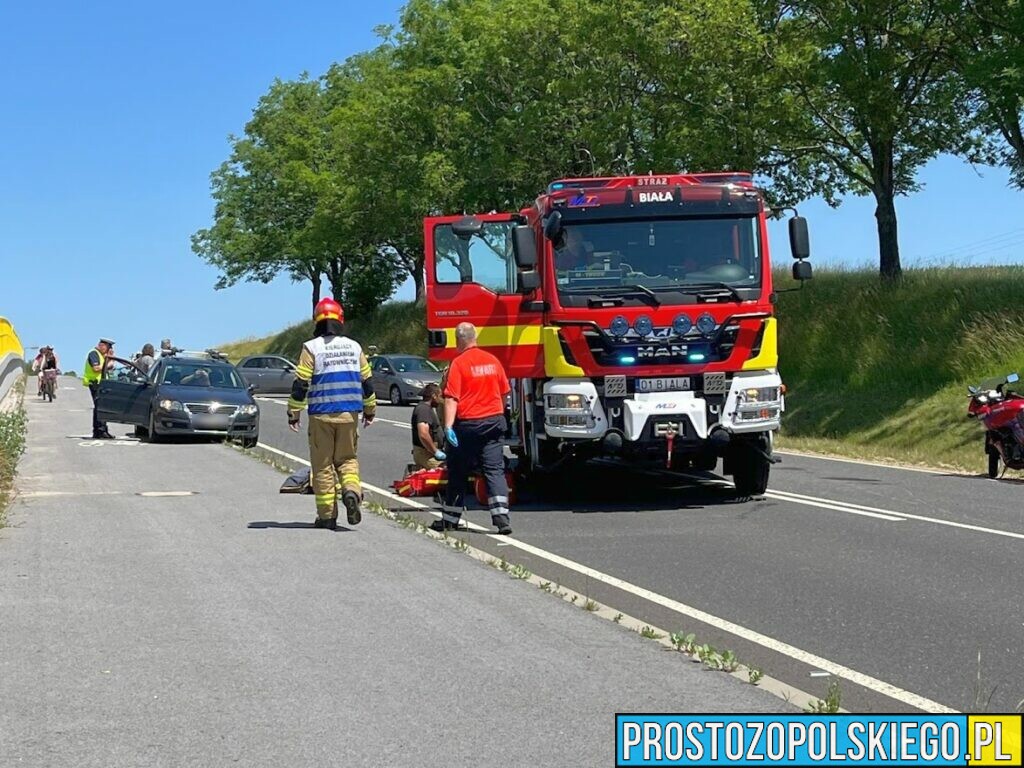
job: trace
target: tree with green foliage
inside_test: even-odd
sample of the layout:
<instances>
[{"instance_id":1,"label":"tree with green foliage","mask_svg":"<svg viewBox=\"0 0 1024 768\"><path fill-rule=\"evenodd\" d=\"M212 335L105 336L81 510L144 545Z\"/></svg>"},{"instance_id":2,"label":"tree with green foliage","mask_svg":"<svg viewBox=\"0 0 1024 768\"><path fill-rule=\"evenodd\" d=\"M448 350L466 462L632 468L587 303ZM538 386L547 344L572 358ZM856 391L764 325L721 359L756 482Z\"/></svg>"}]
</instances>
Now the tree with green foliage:
<instances>
[{"instance_id":1,"label":"tree with green foliage","mask_svg":"<svg viewBox=\"0 0 1024 768\"><path fill-rule=\"evenodd\" d=\"M1019 0L967 0L963 22L960 26L959 46L954 60L971 88L979 125L990 139L994 156L1011 171L1012 184L1024 190L1024 4Z\"/></svg>"},{"instance_id":2,"label":"tree with green foliage","mask_svg":"<svg viewBox=\"0 0 1024 768\"><path fill-rule=\"evenodd\" d=\"M312 303L319 301L323 276L327 275L334 297L345 297L347 273L359 274L359 295L377 289L376 304L392 294L394 271L390 262L360 239L359 224L361 214L353 186L331 150L329 114L348 98L348 84L342 79L312 80L305 77L293 82L276 81L259 102L242 138L233 138L232 156L211 176L215 203L214 225L193 235L193 251L222 272L216 287L227 287L241 280L268 282L284 271L297 280L308 279L312 286ZM382 278L370 280L368 275L382 269Z\"/></svg>"},{"instance_id":3,"label":"tree with green foliage","mask_svg":"<svg viewBox=\"0 0 1024 768\"><path fill-rule=\"evenodd\" d=\"M979 146L970 129L970 114L964 95L964 83L950 62L963 15L952 11L947 0L796 0L775 6L773 27L777 42L770 58L787 85L779 95L780 102L792 102L806 112L807 122L787 139L830 168L836 193L871 194L875 199L881 276L896 279L901 273L895 198L917 190L916 174L922 165L943 152L958 152L974 157Z\"/></svg>"}]
</instances>

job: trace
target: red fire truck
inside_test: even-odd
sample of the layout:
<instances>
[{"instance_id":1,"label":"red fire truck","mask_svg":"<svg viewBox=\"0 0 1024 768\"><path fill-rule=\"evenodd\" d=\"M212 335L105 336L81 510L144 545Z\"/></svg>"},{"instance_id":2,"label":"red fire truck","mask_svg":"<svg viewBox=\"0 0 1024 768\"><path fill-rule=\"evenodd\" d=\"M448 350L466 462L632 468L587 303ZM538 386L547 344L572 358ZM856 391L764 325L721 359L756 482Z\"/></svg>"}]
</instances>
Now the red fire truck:
<instances>
[{"instance_id":1,"label":"red fire truck","mask_svg":"<svg viewBox=\"0 0 1024 768\"><path fill-rule=\"evenodd\" d=\"M425 220L428 342L432 359L445 362L456 355L455 327L466 320L477 327L479 344L501 359L513 384L509 442L521 473L557 470L567 462L599 459L670 471L714 470L720 457L740 496L763 493L768 483L773 441L784 406L784 390L777 368L777 330L766 224L767 204L748 173L708 173L558 180L532 206L518 212L436 217ZM794 211L789 225L795 280L811 278L807 222Z\"/></svg>"}]
</instances>

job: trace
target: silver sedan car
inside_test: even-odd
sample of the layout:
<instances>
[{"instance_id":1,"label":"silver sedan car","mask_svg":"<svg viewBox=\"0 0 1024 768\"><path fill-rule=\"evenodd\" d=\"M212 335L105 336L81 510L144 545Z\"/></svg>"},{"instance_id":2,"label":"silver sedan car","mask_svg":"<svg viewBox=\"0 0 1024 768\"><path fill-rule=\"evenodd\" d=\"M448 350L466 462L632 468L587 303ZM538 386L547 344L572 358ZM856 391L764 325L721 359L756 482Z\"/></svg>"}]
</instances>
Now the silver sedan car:
<instances>
[{"instance_id":1,"label":"silver sedan car","mask_svg":"<svg viewBox=\"0 0 1024 768\"><path fill-rule=\"evenodd\" d=\"M376 355L371 360L372 377L375 393L378 398L382 398L394 405L420 401L422 388L429 383L439 383L442 375L441 370L430 361L419 356L398 354Z\"/></svg>"},{"instance_id":2,"label":"silver sedan car","mask_svg":"<svg viewBox=\"0 0 1024 768\"><path fill-rule=\"evenodd\" d=\"M284 357L271 355L254 355L242 359L236 367L248 386L253 386L256 393L263 394L289 394L295 377L296 364Z\"/></svg>"}]
</instances>

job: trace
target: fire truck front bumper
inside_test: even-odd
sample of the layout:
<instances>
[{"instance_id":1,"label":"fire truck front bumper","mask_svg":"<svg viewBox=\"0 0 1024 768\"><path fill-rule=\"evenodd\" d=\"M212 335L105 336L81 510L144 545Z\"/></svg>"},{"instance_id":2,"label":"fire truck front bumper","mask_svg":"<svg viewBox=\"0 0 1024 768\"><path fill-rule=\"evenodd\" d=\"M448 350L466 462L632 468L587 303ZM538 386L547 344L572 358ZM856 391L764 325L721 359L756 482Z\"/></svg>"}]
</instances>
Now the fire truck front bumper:
<instances>
[{"instance_id":1,"label":"fire truck front bumper","mask_svg":"<svg viewBox=\"0 0 1024 768\"><path fill-rule=\"evenodd\" d=\"M624 440L626 444L662 443L670 435L682 445L688 444L694 447L709 440L715 443L727 442L731 435L772 432L779 428L784 402L780 376L774 371L749 371L734 374L723 404L720 394L713 405L698 392L687 391L652 393L636 393L612 405L604 403L593 383L585 379L554 379L545 384L546 406L545 431L549 437L588 439L614 438L614 444ZM621 422L616 417L616 410L621 410Z\"/></svg>"}]
</instances>

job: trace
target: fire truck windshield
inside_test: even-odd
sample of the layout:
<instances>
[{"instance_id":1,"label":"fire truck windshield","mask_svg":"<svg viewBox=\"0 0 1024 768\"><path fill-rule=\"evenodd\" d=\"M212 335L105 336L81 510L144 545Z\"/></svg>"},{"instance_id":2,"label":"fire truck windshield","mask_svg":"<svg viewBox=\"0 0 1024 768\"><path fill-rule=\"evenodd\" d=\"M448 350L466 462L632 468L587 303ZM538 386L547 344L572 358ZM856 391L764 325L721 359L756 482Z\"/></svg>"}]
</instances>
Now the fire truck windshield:
<instances>
[{"instance_id":1,"label":"fire truck windshield","mask_svg":"<svg viewBox=\"0 0 1024 768\"><path fill-rule=\"evenodd\" d=\"M758 220L755 216L721 218L667 218L647 220L566 222L562 234L554 248L554 263L559 294L563 304L573 304L572 298L615 293L622 295L624 288L640 294L700 291L704 289L730 290L758 289L761 283L762 259Z\"/></svg>"}]
</instances>

